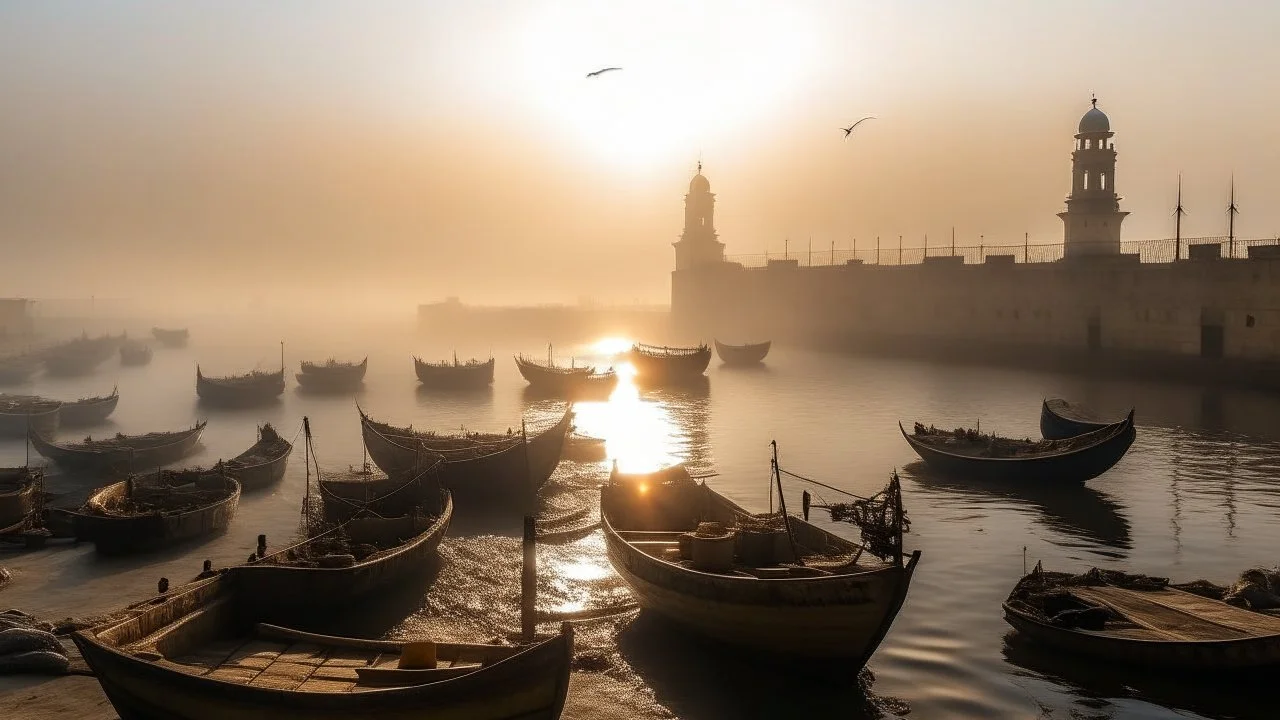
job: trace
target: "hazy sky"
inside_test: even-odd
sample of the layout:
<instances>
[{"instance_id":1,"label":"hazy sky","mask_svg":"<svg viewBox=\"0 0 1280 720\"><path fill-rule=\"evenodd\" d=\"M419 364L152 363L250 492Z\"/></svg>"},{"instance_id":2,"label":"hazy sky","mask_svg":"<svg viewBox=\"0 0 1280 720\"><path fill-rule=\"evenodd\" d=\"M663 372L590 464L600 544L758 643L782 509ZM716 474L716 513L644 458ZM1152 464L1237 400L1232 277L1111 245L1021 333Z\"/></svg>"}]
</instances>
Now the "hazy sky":
<instances>
[{"instance_id":1,"label":"hazy sky","mask_svg":"<svg viewBox=\"0 0 1280 720\"><path fill-rule=\"evenodd\" d=\"M4 247L0 295L215 296L283 302L427 301L454 294L472 302L666 301L683 195L700 154L717 197L717 225L730 253L778 252L789 235L793 248L906 236L908 246L957 231L960 242L1059 242L1073 133L1094 92L1115 129L1127 240L1171 236L1175 177L1184 172L1187 235L1223 234L1229 177L1235 173L1241 237L1280 234L1280 5L1266 2L854 2L478 2L162 1L114 2L0 2L0 240ZM867 114L876 115L846 143L837 128ZM626 68L589 81L583 73L608 64Z\"/></svg>"}]
</instances>

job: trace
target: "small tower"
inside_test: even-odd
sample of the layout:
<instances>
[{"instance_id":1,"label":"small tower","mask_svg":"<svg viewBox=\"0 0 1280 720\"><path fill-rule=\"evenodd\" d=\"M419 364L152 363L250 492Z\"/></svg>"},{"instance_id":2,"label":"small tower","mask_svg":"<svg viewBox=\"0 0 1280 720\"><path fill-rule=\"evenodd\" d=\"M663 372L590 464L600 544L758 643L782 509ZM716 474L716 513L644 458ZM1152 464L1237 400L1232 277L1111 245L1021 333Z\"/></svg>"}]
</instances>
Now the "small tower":
<instances>
[{"instance_id":1,"label":"small tower","mask_svg":"<svg viewBox=\"0 0 1280 720\"><path fill-rule=\"evenodd\" d=\"M1115 175L1116 155L1108 118L1097 106L1096 97L1091 100L1092 107L1080 120L1072 162L1072 190L1066 201L1067 211L1058 214L1064 223L1065 258L1089 255L1116 255L1120 253L1121 224L1127 213L1119 210L1119 197L1115 191Z\"/></svg>"},{"instance_id":2,"label":"small tower","mask_svg":"<svg viewBox=\"0 0 1280 720\"><path fill-rule=\"evenodd\" d=\"M718 241L714 226L714 207L715 195L711 193L709 181L702 173L702 165L699 160L697 173L690 182L688 193L685 197L685 217L684 228L680 241L673 243L676 253L676 271L685 270L699 266L724 262L724 244Z\"/></svg>"}]
</instances>

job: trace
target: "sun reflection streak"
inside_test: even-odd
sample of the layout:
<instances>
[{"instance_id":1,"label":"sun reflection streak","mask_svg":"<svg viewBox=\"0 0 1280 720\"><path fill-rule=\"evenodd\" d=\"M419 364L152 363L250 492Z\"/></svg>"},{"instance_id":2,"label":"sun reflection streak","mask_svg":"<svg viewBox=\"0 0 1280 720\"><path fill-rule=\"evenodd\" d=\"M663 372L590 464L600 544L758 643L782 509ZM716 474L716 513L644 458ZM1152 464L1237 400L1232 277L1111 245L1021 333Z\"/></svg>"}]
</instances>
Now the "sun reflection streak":
<instances>
[{"instance_id":1,"label":"sun reflection streak","mask_svg":"<svg viewBox=\"0 0 1280 720\"><path fill-rule=\"evenodd\" d=\"M620 470L628 472L648 472L680 462L684 453L684 434L678 426L667 402L643 399L635 382L636 370L628 361L613 364L619 380L607 401L583 402L575 404L575 426L584 434L605 439L607 457L617 463ZM602 352L611 349L628 349L632 343L624 338L604 338L591 346Z\"/></svg>"}]
</instances>

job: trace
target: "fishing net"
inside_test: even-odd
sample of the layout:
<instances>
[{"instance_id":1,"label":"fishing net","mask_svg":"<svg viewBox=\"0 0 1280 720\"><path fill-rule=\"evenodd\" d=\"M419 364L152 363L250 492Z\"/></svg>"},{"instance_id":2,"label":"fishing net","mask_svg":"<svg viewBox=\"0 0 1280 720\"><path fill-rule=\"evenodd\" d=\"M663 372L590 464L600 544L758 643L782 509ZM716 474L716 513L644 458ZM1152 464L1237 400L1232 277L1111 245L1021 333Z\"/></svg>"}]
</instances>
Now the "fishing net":
<instances>
[{"instance_id":1,"label":"fishing net","mask_svg":"<svg viewBox=\"0 0 1280 720\"><path fill-rule=\"evenodd\" d=\"M902 534L909 532L910 520L905 510L901 510L900 488L896 476L884 490L869 498L858 499L852 502L830 504L826 506L833 521L849 522L859 527L863 541L872 552L885 558L898 552Z\"/></svg>"}]
</instances>

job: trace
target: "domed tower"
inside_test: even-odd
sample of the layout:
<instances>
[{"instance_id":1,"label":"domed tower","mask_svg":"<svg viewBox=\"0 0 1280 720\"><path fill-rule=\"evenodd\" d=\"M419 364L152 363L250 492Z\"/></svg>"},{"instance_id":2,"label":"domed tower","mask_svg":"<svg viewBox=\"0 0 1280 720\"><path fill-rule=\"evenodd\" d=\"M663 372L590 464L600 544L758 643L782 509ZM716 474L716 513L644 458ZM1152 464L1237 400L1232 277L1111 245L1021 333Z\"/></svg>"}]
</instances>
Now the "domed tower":
<instances>
[{"instance_id":1,"label":"domed tower","mask_svg":"<svg viewBox=\"0 0 1280 720\"><path fill-rule=\"evenodd\" d=\"M685 197L685 216L684 229L679 241L672 244L676 251L676 270L684 270L699 266L724 262L724 244L718 241L713 222L715 195L711 193L709 181L702 173L702 165L699 160L697 174L691 179L688 192Z\"/></svg>"},{"instance_id":2,"label":"domed tower","mask_svg":"<svg viewBox=\"0 0 1280 720\"><path fill-rule=\"evenodd\" d=\"M1119 197L1115 190L1115 174L1116 156L1108 117L1097 106L1097 99L1093 98L1091 107L1080 120L1075 149L1072 155L1072 190L1066 201L1067 211L1058 214L1064 223L1065 258L1087 255L1115 255L1120 253L1121 224L1127 213L1119 210Z\"/></svg>"}]
</instances>

